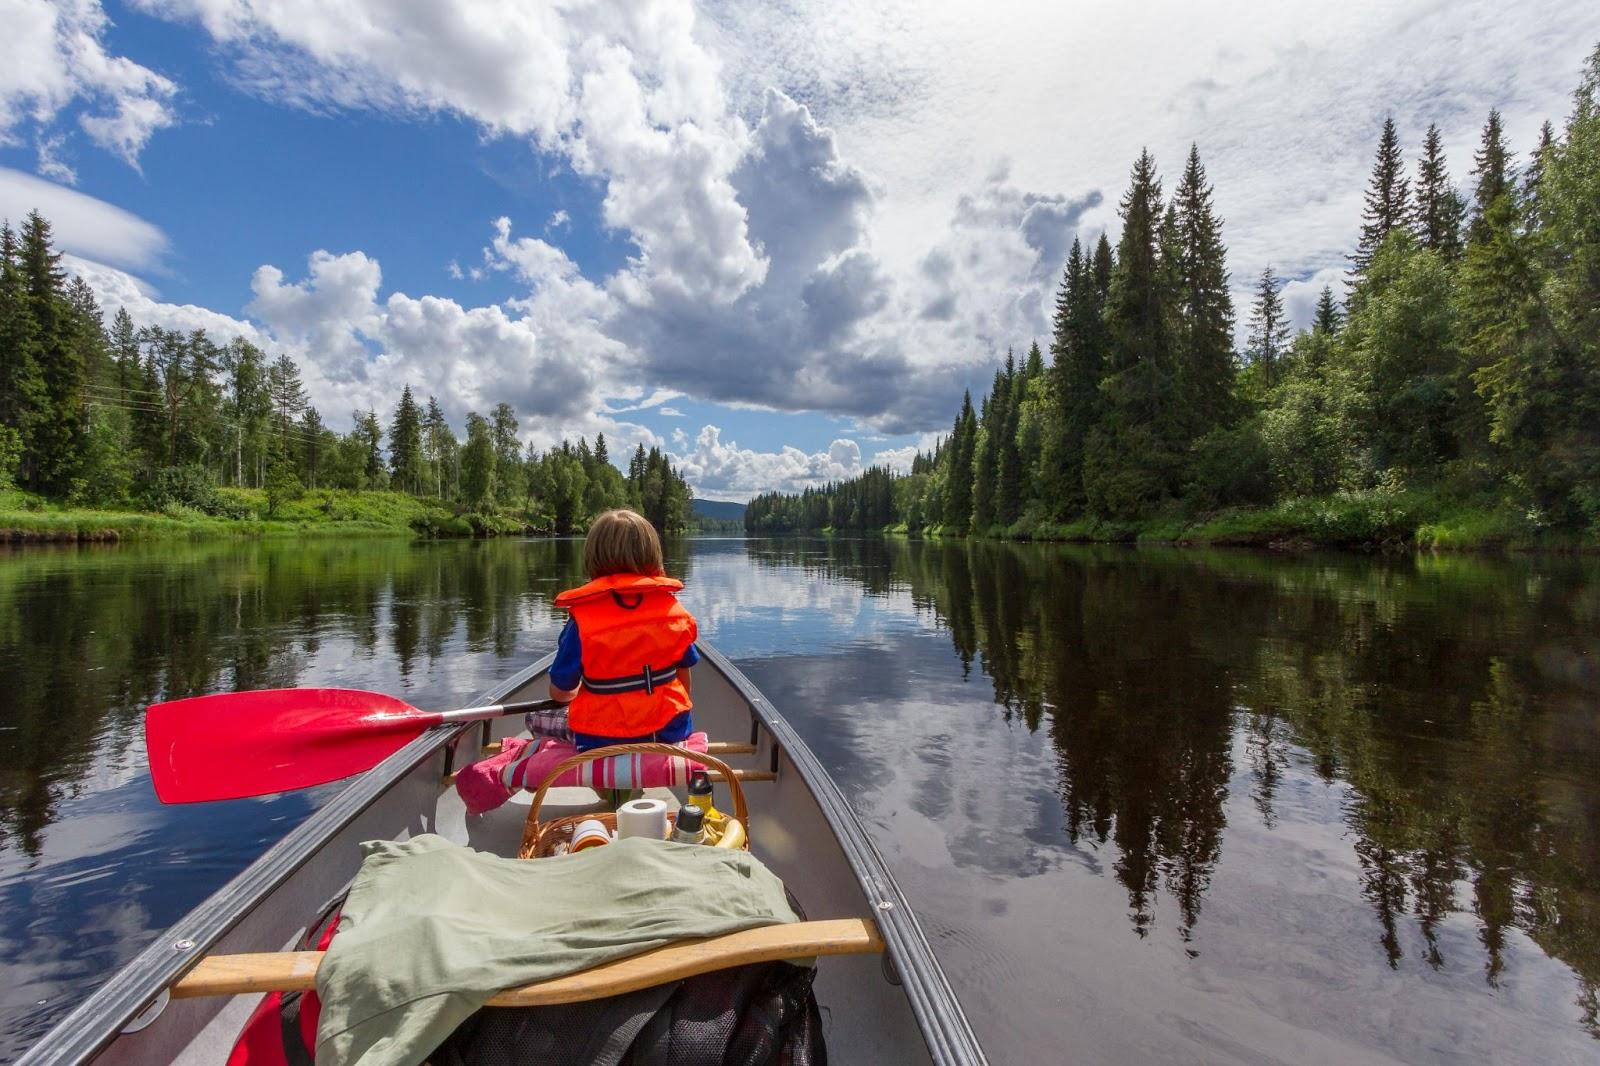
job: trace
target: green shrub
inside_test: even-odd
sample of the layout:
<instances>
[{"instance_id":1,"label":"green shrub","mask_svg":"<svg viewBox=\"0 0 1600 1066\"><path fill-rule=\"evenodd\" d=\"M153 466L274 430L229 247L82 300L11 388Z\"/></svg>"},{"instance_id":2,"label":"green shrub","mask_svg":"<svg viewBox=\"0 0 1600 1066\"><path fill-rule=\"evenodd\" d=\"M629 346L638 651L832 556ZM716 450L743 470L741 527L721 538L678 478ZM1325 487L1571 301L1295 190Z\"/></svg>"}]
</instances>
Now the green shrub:
<instances>
[{"instance_id":1,"label":"green shrub","mask_svg":"<svg viewBox=\"0 0 1600 1066\"><path fill-rule=\"evenodd\" d=\"M218 513L222 508L222 500L208 472L201 467L200 466L167 467L155 472L138 491L137 500L145 510L164 512L169 505L177 505L208 514Z\"/></svg>"}]
</instances>

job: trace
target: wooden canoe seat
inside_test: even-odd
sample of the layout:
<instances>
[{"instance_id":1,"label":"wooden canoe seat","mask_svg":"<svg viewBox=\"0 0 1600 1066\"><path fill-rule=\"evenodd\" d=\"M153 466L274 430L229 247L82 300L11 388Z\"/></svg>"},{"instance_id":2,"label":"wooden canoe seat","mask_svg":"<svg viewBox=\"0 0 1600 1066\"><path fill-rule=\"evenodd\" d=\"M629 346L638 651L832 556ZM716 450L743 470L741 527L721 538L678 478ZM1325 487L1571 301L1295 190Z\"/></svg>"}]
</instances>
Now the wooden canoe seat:
<instances>
[{"instance_id":1,"label":"wooden canoe seat","mask_svg":"<svg viewBox=\"0 0 1600 1066\"><path fill-rule=\"evenodd\" d=\"M504 991L491 998L488 1005L500 1007L558 1005L610 997L725 968L795 958L883 952L883 938L873 921L854 918L791 923L745 930L718 937L685 940L573 974ZM255 994L311 990L324 952L304 951L207 956L169 989L173 998Z\"/></svg>"}]
</instances>

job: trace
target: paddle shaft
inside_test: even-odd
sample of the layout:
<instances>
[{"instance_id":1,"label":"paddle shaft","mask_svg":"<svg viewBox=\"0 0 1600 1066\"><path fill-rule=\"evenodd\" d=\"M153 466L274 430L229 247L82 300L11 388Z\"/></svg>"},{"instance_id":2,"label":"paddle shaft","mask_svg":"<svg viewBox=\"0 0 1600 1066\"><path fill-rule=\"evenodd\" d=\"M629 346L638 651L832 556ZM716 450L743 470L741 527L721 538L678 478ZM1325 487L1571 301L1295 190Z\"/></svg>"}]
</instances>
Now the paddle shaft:
<instances>
[{"instance_id":1,"label":"paddle shaft","mask_svg":"<svg viewBox=\"0 0 1600 1066\"><path fill-rule=\"evenodd\" d=\"M438 724L451 724L487 720L505 716L533 711L551 710L566 706L562 701L546 699L506 704L495 704L438 712Z\"/></svg>"}]
</instances>

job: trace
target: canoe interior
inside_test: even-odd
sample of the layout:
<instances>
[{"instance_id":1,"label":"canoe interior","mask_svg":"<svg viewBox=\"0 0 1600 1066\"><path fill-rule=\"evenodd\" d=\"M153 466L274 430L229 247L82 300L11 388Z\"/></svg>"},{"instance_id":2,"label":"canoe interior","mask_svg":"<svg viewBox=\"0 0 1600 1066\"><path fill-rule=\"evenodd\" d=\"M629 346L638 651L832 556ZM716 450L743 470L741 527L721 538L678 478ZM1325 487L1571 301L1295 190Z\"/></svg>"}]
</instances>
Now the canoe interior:
<instances>
[{"instance_id":1,"label":"canoe interior","mask_svg":"<svg viewBox=\"0 0 1600 1066\"><path fill-rule=\"evenodd\" d=\"M469 819L452 789L442 785L447 769L475 759L483 742L523 733L520 716L468 728L452 744L433 751L323 845L209 949L212 955L281 950L293 947L310 919L356 874L359 841L432 832L477 849L514 856L519 844L530 797L522 793L500 810ZM695 722L713 740L757 744L755 754L723 756L734 768L777 769L776 780L746 782L754 852L785 882L811 919L854 917L878 919L881 912L869 899L818 799L782 744L754 714L749 695L724 673L721 656L711 655L694 676ZM831 957L821 961L816 986L831 1060L843 1063L924 1063L932 1060L906 991L883 955ZM120 1036L93 1060L98 1064L178 1063L184 1066L214 1066L223 1062L258 997L173 1000L145 1030ZM594 806L598 798L588 789L558 789L546 797L547 814L572 813ZM547 687L543 670L536 670L511 689L495 692L495 700L544 699ZM728 808L726 790L719 785L717 805Z\"/></svg>"}]
</instances>

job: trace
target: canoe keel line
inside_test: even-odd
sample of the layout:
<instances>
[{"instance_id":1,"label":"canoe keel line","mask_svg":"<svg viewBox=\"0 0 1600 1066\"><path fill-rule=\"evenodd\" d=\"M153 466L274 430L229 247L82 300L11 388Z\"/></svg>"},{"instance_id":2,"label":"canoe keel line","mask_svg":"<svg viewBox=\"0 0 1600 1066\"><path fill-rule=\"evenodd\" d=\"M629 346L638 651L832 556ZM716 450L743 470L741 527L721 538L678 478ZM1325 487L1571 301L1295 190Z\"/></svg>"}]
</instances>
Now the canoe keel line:
<instances>
[{"instance_id":1,"label":"canoe keel line","mask_svg":"<svg viewBox=\"0 0 1600 1066\"><path fill-rule=\"evenodd\" d=\"M831 1016L829 1055L836 1062L928 1062L966 1066L987 1061L911 908L838 787L793 729L731 661L702 641L703 659L717 677L696 680L696 721L714 736L719 755L749 757L738 778L763 789L751 806L759 853L821 919L672 944L577 973L500 993L492 1005L562 1005L611 996L730 966L795 957L833 957L819 962L816 994ZM503 854L502 840L485 835L492 818L466 819L447 784L450 771L516 731L514 723L483 712L537 700L552 656L547 656L482 696L471 712L427 725L339 792L241 873L153 942L61 1021L19 1060L19 1066L221 1061L256 994L312 987L321 952L286 952L311 909L354 874L358 841L436 831L479 849ZM520 831L520 804L499 822ZM877 953L882 963L851 961Z\"/></svg>"}]
</instances>

